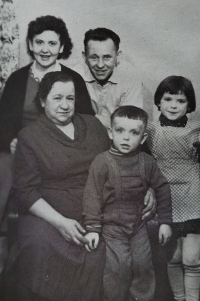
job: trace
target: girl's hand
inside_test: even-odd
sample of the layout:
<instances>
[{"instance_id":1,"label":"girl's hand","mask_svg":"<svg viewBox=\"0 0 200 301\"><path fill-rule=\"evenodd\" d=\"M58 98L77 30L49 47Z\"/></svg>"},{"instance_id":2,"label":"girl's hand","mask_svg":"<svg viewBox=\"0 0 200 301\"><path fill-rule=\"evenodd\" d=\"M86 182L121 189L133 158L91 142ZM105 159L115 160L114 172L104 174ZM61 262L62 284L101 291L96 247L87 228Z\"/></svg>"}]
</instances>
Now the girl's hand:
<instances>
[{"instance_id":1,"label":"girl's hand","mask_svg":"<svg viewBox=\"0 0 200 301\"><path fill-rule=\"evenodd\" d=\"M163 246L169 241L172 234L172 231L170 226L166 224L162 224L159 229L159 243Z\"/></svg>"},{"instance_id":2,"label":"girl's hand","mask_svg":"<svg viewBox=\"0 0 200 301\"><path fill-rule=\"evenodd\" d=\"M86 250L90 252L93 250L95 250L97 248L99 241L99 234L94 232L89 232L91 233L88 233L85 235L85 239L87 239L88 243L86 244L85 245Z\"/></svg>"},{"instance_id":3,"label":"girl's hand","mask_svg":"<svg viewBox=\"0 0 200 301\"><path fill-rule=\"evenodd\" d=\"M60 233L64 239L68 240L66 241L74 242L75 244L80 246L84 245L88 243L88 240L83 236L86 232L80 224L75 220L63 217L60 222L57 228Z\"/></svg>"}]
</instances>

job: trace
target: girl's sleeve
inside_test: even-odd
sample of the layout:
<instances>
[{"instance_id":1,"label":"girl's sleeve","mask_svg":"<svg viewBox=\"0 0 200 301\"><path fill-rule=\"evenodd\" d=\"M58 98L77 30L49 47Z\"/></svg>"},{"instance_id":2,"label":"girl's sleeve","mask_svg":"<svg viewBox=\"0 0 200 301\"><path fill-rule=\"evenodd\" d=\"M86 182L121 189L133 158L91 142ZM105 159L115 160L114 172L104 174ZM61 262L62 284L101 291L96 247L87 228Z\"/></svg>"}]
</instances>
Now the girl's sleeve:
<instances>
[{"instance_id":1,"label":"girl's sleeve","mask_svg":"<svg viewBox=\"0 0 200 301\"><path fill-rule=\"evenodd\" d=\"M98 155L93 162L90 168L88 177L84 192L83 201L83 214L85 218L84 222L87 232L101 232L101 224L103 216L102 210L104 205L103 194L104 186L106 181L107 175L107 170L106 165L102 157L104 156Z\"/></svg>"},{"instance_id":2,"label":"girl's sleeve","mask_svg":"<svg viewBox=\"0 0 200 301\"><path fill-rule=\"evenodd\" d=\"M15 164L14 183L14 199L17 203L21 212L24 213L29 210L29 209L36 201L42 197L39 191L39 189L41 182L41 178L39 165L35 154L33 150L30 146L25 138L19 135L18 140L16 152Z\"/></svg>"}]
</instances>

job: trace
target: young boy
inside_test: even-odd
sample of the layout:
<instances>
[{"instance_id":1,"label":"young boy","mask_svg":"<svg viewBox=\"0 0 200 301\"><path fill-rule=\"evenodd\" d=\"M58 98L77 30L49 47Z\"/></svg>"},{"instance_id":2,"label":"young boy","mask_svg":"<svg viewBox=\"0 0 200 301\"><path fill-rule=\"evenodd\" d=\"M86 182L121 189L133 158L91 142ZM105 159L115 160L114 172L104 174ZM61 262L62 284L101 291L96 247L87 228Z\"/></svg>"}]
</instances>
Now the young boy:
<instances>
[{"instance_id":1,"label":"young boy","mask_svg":"<svg viewBox=\"0 0 200 301\"><path fill-rule=\"evenodd\" d=\"M152 301L155 287L155 280L151 257L150 245L145 222L142 219L143 200L146 192L149 187L153 188L156 194L158 219L160 224L159 233L159 241L163 245L168 241L171 235L171 229L169 225L172 221L170 189L166 179L162 174L157 165L155 160L150 156L143 152L139 152L140 145L143 144L147 137L145 132L148 119L147 113L141 109L133 106L122 106L115 110L111 117L111 126L108 130L109 137L113 140L113 145L110 150L101 154L96 157L91 166L84 194L84 199L83 206L87 233L85 237L89 242L86 248L89 251L93 250L98 247L99 234L102 233L106 243L106 259L104 279L104 299L107 301L130 301L134 300L145 301Z\"/></svg>"}]
</instances>

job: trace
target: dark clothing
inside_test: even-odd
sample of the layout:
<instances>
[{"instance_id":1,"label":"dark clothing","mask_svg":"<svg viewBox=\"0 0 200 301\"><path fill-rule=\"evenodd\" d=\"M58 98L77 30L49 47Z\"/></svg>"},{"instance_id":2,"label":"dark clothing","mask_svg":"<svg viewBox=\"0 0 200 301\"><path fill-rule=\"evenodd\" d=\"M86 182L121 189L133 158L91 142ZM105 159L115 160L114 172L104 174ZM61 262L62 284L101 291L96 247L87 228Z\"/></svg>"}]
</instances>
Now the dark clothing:
<instances>
[{"instance_id":1,"label":"dark clothing","mask_svg":"<svg viewBox=\"0 0 200 301\"><path fill-rule=\"evenodd\" d=\"M172 225L172 229L174 233L174 234L177 238L182 237L186 237L188 233L189 234L200 234L200 219L192 219L194 220L190 220L180 223L182 222L177 223L173 223Z\"/></svg>"},{"instance_id":2,"label":"dark clothing","mask_svg":"<svg viewBox=\"0 0 200 301\"><path fill-rule=\"evenodd\" d=\"M81 222L82 212L82 198L90 164L95 156L109 147L109 141L106 130L94 116L76 114L73 119L75 130L75 136L74 141L68 137L43 115L39 117L35 123L26 127L19 133L16 154L16 167L14 187L12 194L20 209L18 237L19 250L15 265L18 281L27 287L34 293L51 300L58 301L93 301L99 300L105 255L104 242L101 242L96 252L88 253L84 247L79 247L65 240L55 228L40 218L28 213L29 208L42 196L53 208L67 218L75 219Z\"/></svg>"},{"instance_id":3,"label":"dark clothing","mask_svg":"<svg viewBox=\"0 0 200 301\"><path fill-rule=\"evenodd\" d=\"M8 79L5 86L3 93L1 97L0 106L0 151L6 151L10 152L10 142L15 138L22 127L23 115L23 111L24 105L27 86L27 83L30 67L33 64L30 64L12 73ZM80 75L74 71L65 66L61 65L61 71L70 74L74 80L75 86L75 97L76 95L75 111L76 113L85 114L89 114L94 115L89 95L84 81Z\"/></svg>"},{"instance_id":4,"label":"dark clothing","mask_svg":"<svg viewBox=\"0 0 200 301\"><path fill-rule=\"evenodd\" d=\"M109 152L104 153L106 154L101 154L96 157L91 166L84 194L84 204L85 224L88 231L95 232L100 232L100 225L104 225L112 223L124 226L127 221L123 219L124 210L128 209L127 212L130 213L129 208L140 207L136 214L134 210L131 211L135 214L134 220L136 225L141 224L141 213L143 208L144 198L149 186L156 192L158 220L160 224L172 224L170 190L168 182L159 169L155 160L150 156L143 152L130 155L116 155L110 154L110 160L106 156ZM114 167L110 166L112 161L116 162ZM118 211L118 209L122 209L122 216ZM121 199L118 198L119 194L121 194ZM117 170L119 170L119 175L117 174Z\"/></svg>"},{"instance_id":5,"label":"dark clothing","mask_svg":"<svg viewBox=\"0 0 200 301\"><path fill-rule=\"evenodd\" d=\"M84 205L85 223L87 231L92 232L101 232L101 223L102 225L102 231L106 244L106 261L104 275L104 297L106 301L125 301L129 300L152 301L154 296L155 284L154 270L152 265L150 245L148 236L146 226L142 220L142 210L144 206L144 198L148 188L152 187L156 193L158 217L161 224L168 224L172 222L171 211L170 190L167 181L158 168L154 159L148 155L142 152L128 155L123 155L111 150L97 156L91 166L84 194Z\"/></svg>"},{"instance_id":6,"label":"dark clothing","mask_svg":"<svg viewBox=\"0 0 200 301\"><path fill-rule=\"evenodd\" d=\"M153 265L152 267L151 250L146 226L143 222L138 229L137 233L130 237L125 235L122 227L114 225L109 225L103 235L106 243L106 262L104 272L104 295L105 301L134 301L132 300L145 301L152 300L154 295L155 287L155 279Z\"/></svg>"}]
</instances>

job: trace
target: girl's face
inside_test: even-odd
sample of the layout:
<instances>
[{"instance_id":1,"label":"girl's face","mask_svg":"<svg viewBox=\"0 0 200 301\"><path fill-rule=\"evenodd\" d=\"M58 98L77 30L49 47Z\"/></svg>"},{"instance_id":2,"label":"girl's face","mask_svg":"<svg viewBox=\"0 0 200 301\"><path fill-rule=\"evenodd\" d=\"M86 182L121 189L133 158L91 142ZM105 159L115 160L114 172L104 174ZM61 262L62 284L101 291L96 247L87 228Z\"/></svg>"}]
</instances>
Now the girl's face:
<instances>
[{"instance_id":1,"label":"girl's face","mask_svg":"<svg viewBox=\"0 0 200 301\"><path fill-rule=\"evenodd\" d=\"M63 50L63 46L61 46L60 40L60 36L55 32L50 30L46 30L48 31L45 31L40 34L35 35L32 42L30 40L29 42L29 46L31 51L33 51L34 59L35 57L37 67L43 69L44 69L48 68L54 64L58 56Z\"/></svg>"},{"instance_id":2,"label":"girl's face","mask_svg":"<svg viewBox=\"0 0 200 301\"><path fill-rule=\"evenodd\" d=\"M172 120L177 120L186 115L188 107L188 101L184 93L175 94L171 94L167 92L166 91L163 95L163 96L160 103L160 108L161 112L167 119Z\"/></svg>"}]
</instances>

